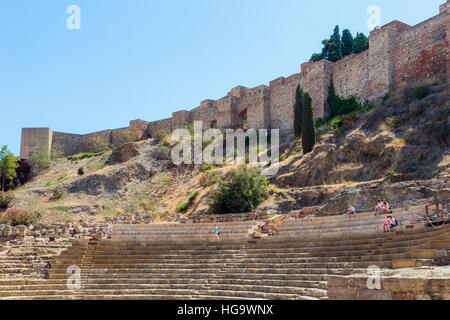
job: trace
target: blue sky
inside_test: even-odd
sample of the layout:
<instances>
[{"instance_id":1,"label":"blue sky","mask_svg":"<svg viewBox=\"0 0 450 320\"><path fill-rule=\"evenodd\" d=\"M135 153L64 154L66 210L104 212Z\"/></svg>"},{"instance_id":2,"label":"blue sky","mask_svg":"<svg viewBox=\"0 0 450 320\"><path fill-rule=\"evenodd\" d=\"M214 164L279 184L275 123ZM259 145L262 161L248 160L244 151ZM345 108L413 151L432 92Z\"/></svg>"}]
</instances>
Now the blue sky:
<instances>
[{"instance_id":1,"label":"blue sky","mask_svg":"<svg viewBox=\"0 0 450 320\"><path fill-rule=\"evenodd\" d=\"M335 25L368 34L366 8L371 5L379 5L382 25L396 19L412 25L438 14L439 6L445 0L353 0L331 1L269 0L72 0L3 0L0 6L0 106L1 113L0 145L7 145L17 155L20 148L20 128L25 127L50 127L54 130L73 133L87 133L100 130L127 126L130 120L141 118L150 121L170 117L173 111L196 108L202 100L222 98L236 85L251 87L269 83L273 79L299 72L301 63L306 62L314 52L320 51L322 39L330 35ZM78 5L81 10L81 30L68 30L66 26L67 15L66 10L69 5Z\"/></svg>"}]
</instances>

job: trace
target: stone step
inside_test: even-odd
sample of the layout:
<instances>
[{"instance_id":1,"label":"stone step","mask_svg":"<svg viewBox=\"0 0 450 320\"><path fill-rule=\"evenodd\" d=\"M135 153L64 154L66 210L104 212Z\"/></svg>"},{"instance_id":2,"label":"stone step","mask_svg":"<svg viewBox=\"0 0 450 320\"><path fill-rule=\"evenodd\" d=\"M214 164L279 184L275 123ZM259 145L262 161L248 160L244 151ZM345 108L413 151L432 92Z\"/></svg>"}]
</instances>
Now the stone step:
<instances>
[{"instance_id":1,"label":"stone step","mask_svg":"<svg viewBox=\"0 0 450 320\"><path fill-rule=\"evenodd\" d=\"M348 236L332 237L325 239L317 239L317 237L313 237L308 239L304 239L301 241L328 241L332 240L345 241L345 240L350 241L366 240L370 240L389 237L400 236L397 232L385 233L380 232L379 234L371 234L365 235L363 234L355 236L356 235ZM403 231L402 233L411 236L421 236L425 233L435 233L444 232L448 229L448 225L442 227L435 230L423 229L425 228L408 230L407 232ZM279 238L274 238L265 241L274 241L283 242L283 238ZM292 242L292 239L285 239L284 242ZM185 241L183 245L189 245L189 242ZM234 242L242 244L242 241L236 241Z\"/></svg>"},{"instance_id":2,"label":"stone step","mask_svg":"<svg viewBox=\"0 0 450 320\"><path fill-rule=\"evenodd\" d=\"M143 284L139 285L92 285L88 284L82 286L82 291L86 293L95 292L100 295L105 294L124 294L128 293L141 294L168 294L173 290L183 291L187 294L197 291L202 291L206 289L216 291L233 291L237 293L241 291L248 291L262 293L271 293L294 294L306 295L316 297L321 297L326 296L326 289L298 287L290 286L266 286L246 285L246 286L231 284L169 284L147 285ZM5 297L13 295L19 292L24 296L29 295L35 296L42 295L53 295L57 293L66 294L73 294L77 292L67 288L67 286L61 286L57 288L39 287L35 286L16 289L12 287L9 289L4 289L0 290L0 297Z\"/></svg>"},{"instance_id":3,"label":"stone step","mask_svg":"<svg viewBox=\"0 0 450 320\"><path fill-rule=\"evenodd\" d=\"M95 269L83 269L81 274L90 276L99 275L103 275L107 274L109 276L116 274L126 273L133 274L135 278L143 274L148 275L153 274L153 277L157 276L160 277L169 274L179 277L186 273L193 275L194 273L209 274L214 274L219 277L231 274L235 277L242 276L240 275L249 272L263 274L312 274L310 275L325 274L327 275L332 274L348 274L354 270L362 271L366 268L347 268L343 269L311 268L299 268L295 269L289 268L251 268L245 269L227 268L223 268L220 270L208 268L195 269L183 268L177 269L175 274L172 269L147 269L125 268L115 268L101 269L97 268ZM49 271L49 279L65 279L71 276L61 270L55 270L55 272Z\"/></svg>"},{"instance_id":4,"label":"stone step","mask_svg":"<svg viewBox=\"0 0 450 320\"><path fill-rule=\"evenodd\" d=\"M224 285L253 286L270 286L281 287L286 286L290 287L313 288L327 290L327 281L288 280L254 280L228 279L145 279L147 280L139 279L118 279L110 278L108 279L95 279L83 280L81 284L81 288L98 289L127 289L153 288L156 286L160 288L165 288L168 286L176 286L188 288L191 286L208 285L220 286ZM40 290L67 290L67 286L66 281L48 281L35 284L22 284L11 281L7 284L3 284L0 288L0 291ZM2 282L7 283L7 281Z\"/></svg>"},{"instance_id":5,"label":"stone step","mask_svg":"<svg viewBox=\"0 0 450 320\"><path fill-rule=\"evenodd\" d=\"M248 262L240 263L215 263L193 264L127 264L123 263L117 264L100 263L92 264L84 264L81 268L92 269L115 269L119 268L128 269L133 269L143 270L150 269L179 270L180 268L184 270L191 270L208 269L212 270L219 269L242 269L265 268L270 269L277 268L301 268L305 269L322 268L347 268L352 267L356 262L364 265L377 262L378 263L388 260L381 257L378 261L372 258L367 260L363 263L364 259L357 259L360 261L346 262L324 263L321 262L317 263L282 263L278 264L258 263L246 263ZM63 265L51 269L53 274L58 270L66 271L69 265ZM391 260L394 258L407 258L407 256L402 257L396 256L392 256Z\"/></svg>"},{"instance_id":6,"label":"stone step","mask_svg":"<svg viewBox=\"0 0 450 320\"><path fill-rule=\"evenodd\" d=\"M283 248L277 248L278 254L292 253L303 254L303 256L346 256L363 255L389 251L394 252L402 252L411 247L424 246L428 240L422 241L412 241L398 242L398 246L391 242L391 245L376 244L359 246L347 246L336 249L333 247L305 247ZM236 250L219 250L221 249L211 250L209 247L204 249L200 248L194 249L176 250L169 248L162 252L157 250L144 250L137 248L125 250L124 257L135 255L158 256L158 257L171 256L178 256L180 259L192 257L194 255L199 255L213 257L220 257L220 255L254 255L254 257L264 257L264 253L273 253L275 250L266 248L262 249L257 248ZM64 258L69 256L87 259L94 256L103 257L114 255L119 255L124 249L99 246L94 253L83 251L71 251L59 257Z\"/></svg>"},{"instance_id":7,"label":"stone step","mask_svg":"<svg viewBox=\"0 0 450 320\"><path fill-rule=\"evenodd\" d=\"M205 300L265 300L261 298L252 298L244 296L223 296L201 295L178 296L174 295L139 295L103 295L102 296L96 295L69 295L65 296L61 295L49 296L20 296L2 297L0 300L134 300ZM320 300L313 297L293 295L283 295L279 294L267 300Z\"/></svg>"},{"instance_id":8,"label":"stone step","mask_svg":"<svg viewBox=\"0 0 450 320\"><path fill-rule=\"evenodd\" d=\"M294 280L321 281L327 281L327 273L306 273L300 274L287 273L285 274L281 273L273 274L269 273L261 274L252 274L254 273L244 274L240 273L238 278L234 273L226 273L222 272L218 275L210 272L197 272L194 274L181 274L169 273L165 274L157 273L136 272L130 273L120 273L120 271L114 270L110 272L97 270L97 273L89 272L83 272L81 275L84 280L93 282L108 279L116 279L119 281L131 279L138 279L142 281L146 281L164 279L183 279L188 281L193 280L205 280L203 279L218 280L224 279L229 280L248 280L252 281L257 280L281 280L290 281ZM66 274L53 274L48 281L53 281L66 282L68 275ZM349 274L354 270L364 271L366 269L353 269L349 270L342 270L342 274L346 275Z\"/></svg>"},{"instance_id":9,"label":"stone step","mask_svg":"<svg viewBox=\"0 0 450 320\"><path fill-rule=\"evenodd\" d=\"M371 241L344 241L340 242L314 241L303 240L280 243L276 241L271 242L265 241L250 241L246 244L234 245L227 242L220 242L210 243L206 242L200 245L199 244L179 245L171 243L162 243L158 244L152 243L138 243L131 241L127 241L117 242L113 241L107 242L100 242L95 245L84 245L71 249L70 252L83 251L87 249L114 249L121 250L125 252L129 250L145 250L149 251L153 250L157 251L164 250L207 250L220 250L222 249L238 251L245 248L260 249L271 248L276 245L279 248L332 248L330 247L339 248L345 246L352 247L360 245L368 246L385 245L393 244L393 242L404 243L417 240L423 241L439 237L443 234L440 233L417 237L403 237L397 236L387 237L383 239L374 239Z\"/></svg>"},{"instance_id":10,"label":"stone step","mask_svg":"<svg viewBox=\"0 0 450 320\"><path fill-rule=\"evenodd\" d=\"M93 296L97 297L106 296L132 296L144 296L148 297L153 295L160 296L188 296L197 295L223 297L221 296L232 297L240 297L264 299L278 300L281 299L298 299L303 296L306 296L316 298L326 297L326 290L318 289L312 289L292 288L291 291L297 293L291 293L277 292L277 288L273 287L271 292L262 292L247 290L240 291L223 289L224 290L204 289L146 289L122 289L106 290L87 289L83 290L83 296ZM0 292L0 297L20 296L25 297L30 296L34 297L45 296L56 296L59 294L65 296L76 296L77 292L66 290L31 290L29 291L6 291Z\"/></svg>"}]
</instances>

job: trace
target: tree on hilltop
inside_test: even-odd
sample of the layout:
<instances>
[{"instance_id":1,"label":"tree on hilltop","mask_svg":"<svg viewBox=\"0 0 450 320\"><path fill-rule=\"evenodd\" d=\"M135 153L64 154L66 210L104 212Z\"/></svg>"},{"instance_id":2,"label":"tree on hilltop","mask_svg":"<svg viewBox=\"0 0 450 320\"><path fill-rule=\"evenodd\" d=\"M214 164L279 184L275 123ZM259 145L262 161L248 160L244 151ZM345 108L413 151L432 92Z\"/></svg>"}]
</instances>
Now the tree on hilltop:
<instances>
[{"instance_id":1,"label":"tree on hilltop","mask_svg":"<svg viewBox=\"0 0 450 320\"><path fill-rule=\"evenodd\" d=\"M343 32L341 44L342 56L344 57L353 53L353 46L354 40L352 35L349 29L344 29Z\"/></svg>"},{"instance_id":2,"label":"tree on hilltop","mask_svg":"<svg viewBox=\"0 0 450 320\"><path fill-rule=\"evenodd\" d=\"M369 41L368 37L366 37L364 33L360 33L358 32L354 40L353 51L353 53L357 54L362 52L368 49L369 47Z\"/></svg>"},{"instance_id":3,"label":"tree on hilltop","mask_svg":"<svg viewBox=\"0 0 450 320\"><path fill-rule=\"evenodd\" d=\"M351 32L349 29L344 29L341 37L339 30L339 26L335 26L333 33L329 39L324 39L322 42L323 47L321 53L317 53L313 54L310 60L313 61L319 61L323 59L333 62L335 62L353 53L357 54L366 50L369 48L369 39L362 33L358 32L356 37L354 39Z\"/></svg>"},{"instance_id":4,"label":"tree on hilltop","mask_svg":"<svg viewBox=\"0 0 450 320\"><path fill-rule=\"evenodd\" d=\"M0 152L0 175L2 178L1 185L3 193L6 189L6 182L11 181L17 177L16 169L20 166L18 165L19 157L14 156L14 154L8 150L8 146L3 146Z\"/></svg>"},{"instance_id":5,"label":"tree on hilltop","mask_svg":"<svg viewBox=\"0 0 450 320\"><path fill-rule=\"evenodd\" d=\"M302 109L303 95L303 91L299 83L298 85L295 94L294 115L294 134L296 138L300 138L302 134Z\"/></svg>"}]
</instances>

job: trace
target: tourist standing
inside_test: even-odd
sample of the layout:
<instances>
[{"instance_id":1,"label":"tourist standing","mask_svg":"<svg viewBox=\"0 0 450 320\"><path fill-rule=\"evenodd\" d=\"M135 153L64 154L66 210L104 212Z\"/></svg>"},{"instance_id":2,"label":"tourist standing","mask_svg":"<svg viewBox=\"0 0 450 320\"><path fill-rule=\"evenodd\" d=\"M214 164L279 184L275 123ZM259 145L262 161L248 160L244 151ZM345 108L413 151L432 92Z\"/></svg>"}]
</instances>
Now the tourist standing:
<instances>
[{"instance_id":1,"label":"tourist standing","mask_svg":"<svg viewBox=\"0 0 450 320\"><path fill-rule=\"evenodd\" d=\"M219 229L216 223L214 230L215 238L216 241L220 241L219 235L220 235Z\"/></svg>"}]
</instances>

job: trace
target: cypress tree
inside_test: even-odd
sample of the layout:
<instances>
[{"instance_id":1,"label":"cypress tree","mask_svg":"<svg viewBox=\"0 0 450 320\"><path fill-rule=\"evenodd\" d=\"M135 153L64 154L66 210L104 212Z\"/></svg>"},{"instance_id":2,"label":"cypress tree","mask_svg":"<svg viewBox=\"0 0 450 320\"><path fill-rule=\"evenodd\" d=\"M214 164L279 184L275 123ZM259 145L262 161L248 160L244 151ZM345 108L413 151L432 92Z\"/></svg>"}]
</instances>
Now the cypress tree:
<instances>
[{"instance_id":1,"label":"cypress tree","mask_svg":"<svg viewBox=\"0 0 450 320\"><path fill-rule=\"evenodd\" d=\"M314 123L314 115L311 97L309 93L303 93L302 114L302 143L303 153L306 154L312 151L316 141L316 137Z\"/></svg>"},{"instance_id":2,"label":"cypress tree","mask_svg":"<svg viewBox=\"0 0 450 320\"><path fill-rule=\"evenodd\" d=\"M302 109L303 91L299 83L298 85L295 94L294 115L294 134L296 138L300 138L302 134Z\"/></svg>"},{"instance_id":3,"label":"cypress tree","mask_svg":"<svg viewBox=\"0 0 450 320\"><path fill-rule=\"evenodd\" d=\"M328 120L336 116L337 111L339 107L339 98L336 94L333 81L332 80L328 88L328 93L327 102L329 110L328 111Z\"/></svg>"}]
</instances>

